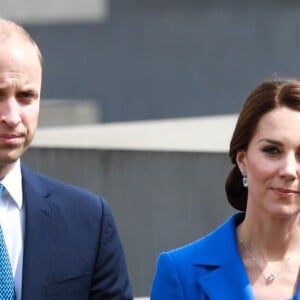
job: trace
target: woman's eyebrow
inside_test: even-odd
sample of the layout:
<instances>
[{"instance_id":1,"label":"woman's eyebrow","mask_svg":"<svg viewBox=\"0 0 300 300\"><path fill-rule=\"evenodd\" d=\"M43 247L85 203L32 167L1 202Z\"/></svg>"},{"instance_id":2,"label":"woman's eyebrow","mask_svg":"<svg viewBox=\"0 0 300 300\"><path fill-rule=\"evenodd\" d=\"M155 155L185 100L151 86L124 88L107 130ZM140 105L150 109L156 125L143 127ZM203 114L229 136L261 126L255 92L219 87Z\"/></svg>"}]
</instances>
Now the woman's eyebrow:
<instances>
[{"instance_id":1,"label":"woman's eyebrow","mask_svg":"<svg viewBox=\"0 0 300 300\"><path fill-rule=\"evenodd\" d=\"M266 142L272 144L278 145L281 146L282 144L282 143L276 140L271 139L267 138L263 138L258 141L259 143L262 142Z\"/></svg>"}]
</instances>

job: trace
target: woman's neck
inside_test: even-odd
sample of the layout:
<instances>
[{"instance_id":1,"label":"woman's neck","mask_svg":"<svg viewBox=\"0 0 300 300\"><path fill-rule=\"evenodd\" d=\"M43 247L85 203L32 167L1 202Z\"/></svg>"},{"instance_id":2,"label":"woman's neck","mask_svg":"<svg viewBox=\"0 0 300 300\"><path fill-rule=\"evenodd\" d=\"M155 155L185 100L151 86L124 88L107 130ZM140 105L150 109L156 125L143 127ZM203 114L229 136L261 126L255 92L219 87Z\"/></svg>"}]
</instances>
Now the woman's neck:
<instances>
[{"instance_id":1,"label":"woman's neck","mask_svg":"<svg viewBox=\"0 0 300 300\"><path fill-rule=\"evenodd\" d=\"M243 221L237 228L237 234L238 240L244 241L251 252L256 255L267 261L282 260L296 252L298 256L300 246L300 218L299 214L289 218L280 218L256 215L255 219L250 213L247 212Z\"/></svg>"}]
</instances>

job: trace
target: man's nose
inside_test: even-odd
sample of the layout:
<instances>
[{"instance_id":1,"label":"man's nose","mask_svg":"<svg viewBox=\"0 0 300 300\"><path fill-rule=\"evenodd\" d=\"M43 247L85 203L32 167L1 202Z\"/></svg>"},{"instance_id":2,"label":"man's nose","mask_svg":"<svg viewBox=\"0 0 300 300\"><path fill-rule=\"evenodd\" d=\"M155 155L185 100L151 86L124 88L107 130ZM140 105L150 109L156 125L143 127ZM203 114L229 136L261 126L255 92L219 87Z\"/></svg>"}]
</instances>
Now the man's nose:
<instances>
[{"instance_id":1,"label":"man's nose","mask_svg":"<svg viewBox=\"0 0 300 300\"><path fill-rule=\"evenodd\" d=\"M21 122L21 118L19 110L19 105L15 97L10 97L5 100L2 100L0 104L0 117L1 123L5 123L6 124L10 127L15 127Z\"/></svg>"}]
</instances>

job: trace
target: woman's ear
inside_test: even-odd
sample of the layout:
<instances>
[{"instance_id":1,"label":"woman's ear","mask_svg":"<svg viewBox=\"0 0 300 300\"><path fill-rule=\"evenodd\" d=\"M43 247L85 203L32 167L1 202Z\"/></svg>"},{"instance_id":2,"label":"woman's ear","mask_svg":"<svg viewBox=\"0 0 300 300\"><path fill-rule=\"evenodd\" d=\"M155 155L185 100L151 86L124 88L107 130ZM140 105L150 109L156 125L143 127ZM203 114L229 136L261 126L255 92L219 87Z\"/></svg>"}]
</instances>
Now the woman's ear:
<instances>
[{"instance_id":1,"label":"woman's ear","mask_svg":"<svg viewBox=\"0 0 300 300\"><path fill-rule=\"evenodd\" d=\"M246 170L245 159L246 154L244 150L240 151L239 151L236 156L236 162L242 174L244 174Z\"/></svg>"}]
</instances>

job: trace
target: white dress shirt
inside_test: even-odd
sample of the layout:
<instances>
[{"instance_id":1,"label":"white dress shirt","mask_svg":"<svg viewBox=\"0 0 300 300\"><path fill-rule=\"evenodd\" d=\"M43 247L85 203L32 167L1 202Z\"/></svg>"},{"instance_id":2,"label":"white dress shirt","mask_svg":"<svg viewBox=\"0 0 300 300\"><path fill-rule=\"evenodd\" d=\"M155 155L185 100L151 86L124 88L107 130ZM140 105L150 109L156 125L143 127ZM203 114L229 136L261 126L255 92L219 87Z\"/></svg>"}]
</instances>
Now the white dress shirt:
<instances>
[{"instance_id":1,"label":"white dress shirt","mask_svg":"<svg viewBox=\"0 0 300 300\"><path fill-rule=\"evenodd\" d=\"M16 297L17 300L21 300L22 284L23 254L24 233L25 221L25 217L23 205L22 182L22 177L21 173L20 160L18 161L10 172L1 182L5 187L6 190L0 200L0 221L11 263L15 285Z\"/></svg>"}]
</instances>

